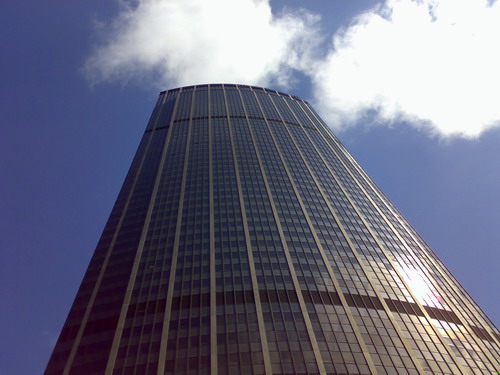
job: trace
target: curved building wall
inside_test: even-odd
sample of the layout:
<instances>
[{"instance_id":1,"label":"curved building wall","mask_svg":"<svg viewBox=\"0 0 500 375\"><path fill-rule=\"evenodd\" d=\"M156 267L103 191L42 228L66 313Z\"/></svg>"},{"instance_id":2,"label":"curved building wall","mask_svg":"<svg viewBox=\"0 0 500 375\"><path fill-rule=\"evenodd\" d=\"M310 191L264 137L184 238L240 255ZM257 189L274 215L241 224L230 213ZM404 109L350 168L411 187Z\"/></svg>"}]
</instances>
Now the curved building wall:
<instances>
[{"instance_id":1,"label":"curved building wall","mask_svg":"<svg viewBox=\"0 0 500 375\"><path fill-rule=\"evenodd\" d=\"M161 93L138 150L67 319L46 370L45 375L143 375L256 375L303 374L340 375L493 374L499 363L499 332L416 232L344 148L307 102L286 94L257 87L215 84L178 88Z\"/></svg>"}]
</instances>

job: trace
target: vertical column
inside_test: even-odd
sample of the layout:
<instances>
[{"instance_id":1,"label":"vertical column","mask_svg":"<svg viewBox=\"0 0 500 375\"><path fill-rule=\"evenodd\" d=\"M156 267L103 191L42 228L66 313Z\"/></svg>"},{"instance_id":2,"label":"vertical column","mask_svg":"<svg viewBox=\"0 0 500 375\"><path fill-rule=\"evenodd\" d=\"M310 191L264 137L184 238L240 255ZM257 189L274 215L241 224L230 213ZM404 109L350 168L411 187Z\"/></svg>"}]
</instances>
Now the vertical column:
<instances>
[{"instance_id":1,"label":"vertical column","mask_svg":"<svg viewBox=\"0 0 500 375\"><path fill-rule=\"evenodd\" d=\"M373 373L377 373L374 363L368 352L356 322L350 311L338 282L319 239L312 221L312 218L305 200L305 194L316 194L313 186L307 186L307 182L312 175L308 170L303 168L305 163L300 160L301 154L297 154L298 148L287 147L288 140L287 131L288 127L293 125L286 125L281 113L279 113L269 94L265 95L261 93L256 94L259 104L267 116L278 117L281 123L275 122L268 124L273 139L280 154L285 169L289 178L298 202L305 217L318 254L323 262L320 266L326 268L323 278L331 280L354 333L355 338L353 344L359 344L367 362L356 360L358 366L368 366ZM342 364L332 359L328 350L325 350L328 344L324 342L323 356L326 364L333 367L331 371L335 371L336 367L345 366L345 362ZM295 123L295 119L290 117L285 120L291 123ZM301 176L303 181L297 182L297 176ZM291 160L298 166L294 170ZM321 332L316 331L316 334L323 338ZM307 256L311 258L315 255L314 253ZM314 210L320 210L319 204ZM317 325L322 324L318 318ZM313 316L320 316L315 312ZM357 371L352 368L349 371ZM346 358L345 361L352 362ZM301 170L297 171L300 165ZM312 203L313 199L307 202ZM316 308L316 304L313 304L314 308Z\"/></svg>"},{"instance_id":2,"label":"vertical column","mask_svg":"<svg viewBox=\"0 0 500 375\"><path fill-rule=\"evenodd\" d=\"M335 210L330 202L326 193L328 189L327 182L330 180L327 175L322 181L321 179L323 171L331 171L313 142L308 137L305 126L289 106L293 100L288 100L282 97L273 99L273 102L278 101L287 108L300 126L284 126L288 134L299 154L302 161L306 167L314 183L315 187L321 196L327 208L324 212L327 216L331 216L334 220L341 232L343 237L348 243L353 255L356 259L373 290L377 299L379 300L388 316L392 326L398 334L397 340L402 342L407 354L420 374L424 374L424 370L415 356L411 348L405 339L405 335L399 327L385 301L378 289L371 279L363 263L353 242ZM391 361L384 361L384 367L396 366L396 371L405 371L400 367L404 366L406 370L414 367L409 363L391 363ZM398 356L402 356L403 348L397 348L389 339L384 342L386 348L389 347L394 351L399 350ZM363 305L356 304L356 307L351 307L353 313L357 309L365 310ZM331 268L330 263L323 251L324 260L330 270ZM314 189L314 187L308 187L306 182L306 189ZM340 200L340 195L336 194L336 199ZM379 355L383 356L385 352L378 352ZM368 289L368 284L363 286ZM314 212L311 212L311 216L314 216ZM346 303L346 309L350 309ZM338 184L338 179L334 181ZM360 316L359 311L356 315ZM371 343L370 338L367 342ZM331 177L337 177L333 174ZM321 209L317 206L317 210ZM334 279L333 271L331 271ZM357 337L362 340L360 336ZM318 230L319 226L317 222Z\"/></svg>"},{"instance_id":3,"label":"vertical column","mask_svg":"<svg viewBox=\"0 0 500 375\"><path fill-rule=\"evenodd\" d=\"M112 375L114 367L119 344L121 339L124 327L126 315L129 307L133 289L136 280L137 274L143 251L146 237L148 232L152 211L155 204L159 184L164 166L166 154L170 139L171 133L166 130L162 130L168 132L161 150L160 162L157 171L156 178L154 184L141 235L137 248L133 265L131 271L123 303L121 309L110 352L107 363L105 374L108 375ZM175 106L170 121L170 125L171 125L175 116Z\"/></svg>"},{"instance_id":4,"label":"vertical column","mask_svg":"<svg viewBox=\"0 0 500 375\"><path fill-rule=\"evenodd\" d=\"M278 151L279 160L273 160L274 163L279 163L286 168L284 164L276 144L274 140L267 139L270 143L267 149L263 145L256 142L255 132L257 131L256 124L262 123L260 127L261 131L266 128L266 133L271 135L267 123L261 120L252 120L254 126L250 128L253 140L258 157L268 196L272 207L274 219L284 251L296 296L294 296L300 308L300 315L293 315L295 319L302 318L305 329L311 346L307 349L305 348L301 351L305 355L312 352L313 358L307 356L303 358L307 366L307 372L318 372L322 375L326 373L317 342L301 289L288 247L288 243L283 230L280 217L277 210L276 205L279 201L273 196L272 189L268 181L269 177L267 171L271 162L269 158L269 154ZM256 103L252 92L245 96L240 93L245 100L243 100L247 116L258 117L262 117L262 111ZM263 154L267 156L265 165L263 162ZM312 359L315 362L313 367ZM299 366L300 362L295 365ZM251 98L254 98L252 103Z\"/></svg>"},{"instance_id":5,"label":"vertical column","mask_svg":"<svg viewBox=\"0 0 500 375\"><path fill-rule=\"evenodd\" d=\"M248 257L248 262L253 292L253 296L255 303L255 308L257 315L257 321L264 363L264 367L266 375L271 375L272 371L267 340L264 323L260 295L256 275L255 264L248 225L247 215L243 193L239 169L238 154L235 144L236 143L234 133L232 128L233 124L230 115L226 92L224 89L224 99L227 113L227 117L232 150L235 169L239 200L242 214L244 234Z\"/></svg>"},{"instance_id":6,"label":"vertical column","mask_svg":"<svg viewBox=\"0 0 500 375\"><path fill-rule=\"evenodd\" d=\"M231 147L233 154L234 162L234 166L236 174L236 183L238 187L238 193L243 221L243 229L245 236L245 241L248 254L248 262L252 284L253 293L255 302L255 309L257 313L257 322L259 330L260 341L262 348L262 353L264 360L264 367L266 374L272 374L271 363L264 324L264 320L262 314L262 305L260 301L260 297L255 270L255 265L248 227L247 213L245 207L245 203L241 186L241 181L239 169L238 156L236 150L231 118L229 115L229 109L226 98L226 91L224 91L224 101L226 104L227 117L229 128L229 136L231 140Z\"/></svg>"},{"instance_id":7,"label":"vertical column","mask_svg":"<svg viewBox=\"0 0 500 375\"><path fill-rule=\"evenodd\" d=\"M161 339L159 354L158 368L157 375L165 375L165 364L166 360L168 336L170 324L170 320L175 281L177 261L181 229L186 181L190 148L192 116L192 112L194 104L194 91L193 89L189 114L188 131L186 145L183 168L181 188L176 225L176 229L173 247L173 251L169 276L168 289L166 299L165 311L163 321L164 322ZM171 373L172 369L166 369ZM182 126L180 123L175 126ZM181 114L179 117L184 118Z\"/></svg>"},{"instance_id":8,"label":"vertical column","mask_svg":"<svg viewBox=\"0 0 500 375\"><path fill-rule=\"evenodd\" d=\"M258 314L252 282L252 273L250 255L247 240L245 236L245 218L241 201L237 169L237 156L235 152L232 119L229 115L227 102L232 102L235 96L225 92L222 85L215 85L210 88L213 99L212 125L213 157L214 222L217 321L217 375L236 374L265 374L265 369L261 338L259 332Z\"/></svg>"},{"instance_id":9,"label":"vertical column","mask_svg":"<svg viewBox=\"0 0 500 375\"><path fill-rule=\"evenodd\" d=\"M210 340L210 211L209 177L208 108L208 85L195 86L193 109L191 116L188 164L184 192L184 199L177 255L174 286L167 345L166 368L167 374L184 375L191 374L208 375L210 371L210 359L211 355Z\"/></svg>"},{"instance_id":10,"label":"vertical column","mask_svg":"<svg viewBox=\"0 0 500 375\"><path fill-rule=\"evenodd\" d=\"M212 113L212 98L211 89L209 89L208 96L209 103L208 120L208 131L209 153L209 200L210 222L210 333L211 355L211 375L217 375L217 316L216 293L215 257L215 251L214 206L213 161L213 148Z\"/></svg>"}]
</instances>

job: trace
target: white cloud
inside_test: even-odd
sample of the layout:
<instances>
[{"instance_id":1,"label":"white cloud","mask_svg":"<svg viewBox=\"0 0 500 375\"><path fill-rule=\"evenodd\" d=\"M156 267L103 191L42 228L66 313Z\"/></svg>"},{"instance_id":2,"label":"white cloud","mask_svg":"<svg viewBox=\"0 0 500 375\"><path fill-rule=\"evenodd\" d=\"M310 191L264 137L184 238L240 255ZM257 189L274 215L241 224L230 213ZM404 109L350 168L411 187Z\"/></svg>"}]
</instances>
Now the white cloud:
<instances>
[{"instance_id":1,"label":"white cloud","mask_svg":"<svg viewBox=\"0 0 500 375\"><path fill-rule=\"evenodd\" d=\"M376 114L376 120L387 123L403 120L442 136L456 135L471 138L477 137L481 132L491 127L500 125L500 0L490 4L487 0L388 0L382 5L357 17L349 27L334 36L333 46L326 59L318 62L311 74L313 81L315 97L323 116L338 129L352 125L368 112Z\"/></svg>"},{"instance_id":2,"label":"white cloud","mask_svg":"<svg viewBox=\"0 0 500 375\"><path fill-rule=\"evenodd\" d=\"M121 0L122 8L101 46L95 49L85 66L85 72L91 81L137 78L163 89L174 86L214 82L231 82L267 86L289 86L293 81L293 71L298 69L310 77L316 104L328 123L339 129L370 121L389 124L404 121L442 136L456 135L473 139L490 127L500 125L500 47L500 1L476 0L387 0L375 8L356 17L348 27L336 33L329 51L323 50L318 30L319 16L303 10L293 11L287 10L278 15L271 13L270 0Z\"/></svg>"},{"instance_id":3,"label":"white cloud","mask_svg":"<svg viewBox=\"0 0 500 375\"><path fill-rule=\"evenodd\" d=\"M319 18L303 10L285 13L278 16L272 15L269 0L123 0L121 12L114 23L105 44L96 49L85 65L85 74L94 82L135 77L154 79L155 85L163 89L167 86L214 82L233 82L260 85L272 84L286 86L291 78L292 69L299 69L308 63L310 47L317 38L314 27Z\"/></svg>"}]
</instances>

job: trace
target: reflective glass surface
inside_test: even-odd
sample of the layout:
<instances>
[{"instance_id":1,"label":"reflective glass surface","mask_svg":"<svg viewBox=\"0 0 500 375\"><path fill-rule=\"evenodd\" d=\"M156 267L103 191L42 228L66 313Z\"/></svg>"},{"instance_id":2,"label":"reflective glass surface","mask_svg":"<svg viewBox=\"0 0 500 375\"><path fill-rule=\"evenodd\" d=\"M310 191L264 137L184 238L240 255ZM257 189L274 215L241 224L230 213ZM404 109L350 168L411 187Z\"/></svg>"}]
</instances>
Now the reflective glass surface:
<instances>
[{"instance_id":1,"label":"reflective glass surface","mask_svg":"<svg viewBox=\"0 0 500 375\"><path fill-rule=\"evenodd\" d=\"M277 91L252 86L212 84L185 87L162 92L46 369L45 375L145 375L286 375L290 374L329 375L417 375L494 374L499 365L499 332L392 203L385 196L306 101Z\"/></svg>"}]
</instances>

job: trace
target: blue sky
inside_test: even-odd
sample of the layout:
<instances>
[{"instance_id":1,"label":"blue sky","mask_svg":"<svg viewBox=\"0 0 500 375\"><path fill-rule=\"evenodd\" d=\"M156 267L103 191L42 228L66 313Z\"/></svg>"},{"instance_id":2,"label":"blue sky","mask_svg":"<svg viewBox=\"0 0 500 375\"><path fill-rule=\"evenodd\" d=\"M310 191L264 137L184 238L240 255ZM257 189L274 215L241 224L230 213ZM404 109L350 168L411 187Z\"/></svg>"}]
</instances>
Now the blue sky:
<instances>
[{"instance_id":1,"label":"blue sky","mask_svg":"<svg viewBox=\"0 0 500 375\"><path fill-rule=\"evenodd\" d=\"M1 100L0 155L0 216L2 264L0 275L0 374L25 375L42 372L134 154L159 91L183 84L220 81L267 85L308 99L334 127L340 139L416 228L496 324L500 322L498 295L500 252L500 156L499 71L500 5L495 2L460 0L420 1L311 1L306 3L294 0L270 1L231 0L236 6L227 11L227 0L212 0L210 9L196 6L197 0L169 1L171 9L148 9L145 1L117 3L92 0L84 2L8 2L2 6L0 29L2 52L0 63ZM197 20L198 33L184 32L193 19Z\"/></svg>"}]
</instances>

